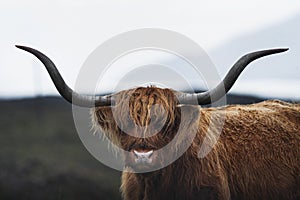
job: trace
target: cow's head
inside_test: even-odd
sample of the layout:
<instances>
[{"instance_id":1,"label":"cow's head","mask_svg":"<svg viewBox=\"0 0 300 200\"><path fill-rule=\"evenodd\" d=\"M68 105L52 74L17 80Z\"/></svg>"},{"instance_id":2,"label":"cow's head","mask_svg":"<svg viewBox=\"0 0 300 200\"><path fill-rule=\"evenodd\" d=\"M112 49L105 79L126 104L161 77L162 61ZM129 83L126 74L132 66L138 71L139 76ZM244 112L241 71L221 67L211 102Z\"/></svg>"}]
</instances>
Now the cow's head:
<instances>
[{"instance_id":1,"label":"cow's head","mask_svg":"<svg viewBox=\"0 0 300 200\"><path fill-rule=\"evenodd\" d=\"M259 51L247 54L238 60L230 70L222 82L213 89L205 92L192 94L174 91L170 89L163 89L155 87L143 87L122 91L118 93L104 96L96 96L82 95L75 92L67 86L54 64L49 58L37 50L28 47L18 46L17 47L33 54L44 64L60 94L68 101L73 104L80 106L93 108L92 113L95 127L101 129L112 142L130 153L126 154L125 161L126 165L134 169L140 170L162 165L164 161L164 156L174 152L167 152L163 155L157 153L157 151L168 144L175 136L180 124L183 120L186 125L186 130L190 129L193 123L193 119L197 118L197 112L190 106L183 111L181 108L187 105L198 103L200 105L209 104L223 97L230 89L240 74L247 65L254 60L267 55L283 52L288 49L275 49ZM191 116L191 120L182 119L183 113L181 112L185 112Z\"/></svg>"},{"instance_id":2,"label":"cow's head","mask_svg":"<svg viewBox=\"0 0 300 200\"><path fill-rule=\"evenodd\" d=\"M155 87L142 87L128 90L115 94L116 105L110 106L95 107L92 111L93 121L94 126L97 130L99 127L113 143L128 152L125 156L125 163L127 166L139 171L144 169L147 170L153 167L155 168L159 168L164 165L164 157L169 153L158 154L157 151L168 144L174 137L177 131L181 118L181 110L178 106L178 101L173 90L167 89L163 89Z\"/></svg>"}]
</instances>

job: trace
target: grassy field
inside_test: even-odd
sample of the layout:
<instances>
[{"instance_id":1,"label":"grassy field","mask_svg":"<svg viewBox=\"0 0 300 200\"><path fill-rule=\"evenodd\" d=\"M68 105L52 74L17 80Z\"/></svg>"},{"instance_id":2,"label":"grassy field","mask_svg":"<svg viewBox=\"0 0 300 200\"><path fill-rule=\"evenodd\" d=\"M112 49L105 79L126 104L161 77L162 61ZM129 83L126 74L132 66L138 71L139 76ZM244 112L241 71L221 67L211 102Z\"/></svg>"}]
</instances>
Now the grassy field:
<instances>
[{"instance_id":1,"label":"grassy field","mask_svg":"<svg viewBox=\"0 0 300 200\"><path fill-rule=\"evenodd\" d=\"M116 199L120 199L119 187L121 173L105 166L91 156L82 144L76 132L72 116L71 106L63 100L59 98L39 98L35 99L10 101L0 101L0 108L1 112L0 119L0 199L107 199L111 200Z\"/></svg>"},{"instance_id":2,"label":"grassy field","mask_svg":"<svg viewBox=\"0 0 300 200\"><path fill-rule=\"evenodd\" d=\"M0 100L0 199L31 199L29 200L41 199L45 200L50 199L86 199L91 200L96 199L107 200L121 199L119 189L121 172L108 168L95 159L90 155L82 144L76 132L73 120L71 105L62 99L57 97L47 97L21 100ZM262 100L251 97L247 97L229 96L228 103L252 103Z\"/></svg>"}]
</instances>

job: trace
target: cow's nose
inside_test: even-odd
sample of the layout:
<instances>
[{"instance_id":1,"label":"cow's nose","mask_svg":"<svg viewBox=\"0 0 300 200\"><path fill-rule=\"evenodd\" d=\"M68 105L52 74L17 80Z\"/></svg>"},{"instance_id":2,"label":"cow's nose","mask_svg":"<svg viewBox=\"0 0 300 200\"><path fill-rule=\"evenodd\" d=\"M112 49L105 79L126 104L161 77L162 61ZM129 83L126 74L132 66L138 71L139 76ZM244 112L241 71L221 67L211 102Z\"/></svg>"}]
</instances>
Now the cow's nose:
<instances>
[{"instance_id":1,"label":"cow's nose","mask_svg":"<svg viewBox=\"0 0 300 200\"><path fill-rule=\"evenodd\" d=\"M136 163L150 163L152 162L152 158L151 157L153 153L153 150L147 151L140 151L134 150L135 160Z\"/></svg>"}]
</instances>

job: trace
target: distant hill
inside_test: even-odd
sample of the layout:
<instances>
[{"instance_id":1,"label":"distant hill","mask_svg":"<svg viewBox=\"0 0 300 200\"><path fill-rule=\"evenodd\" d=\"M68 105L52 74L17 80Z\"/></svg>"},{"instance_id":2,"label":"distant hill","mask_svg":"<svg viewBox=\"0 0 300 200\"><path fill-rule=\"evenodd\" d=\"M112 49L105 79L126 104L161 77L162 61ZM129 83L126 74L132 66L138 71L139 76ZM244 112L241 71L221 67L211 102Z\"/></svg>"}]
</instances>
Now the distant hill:
<instances>
[{"instance_id":1,"label":"distant hill","mask_svg":"<svg viewBox=\"0 0 300 200\"><path fill-rule=\"evenodd\" d=\"M300 53L300 30L299 26L300 20L300 14L287 20L254 32L243 35L227 42L210 52L210 55L222 76L227 72L230 66L242 55L253 51L272 48L290 48L287 52L259 59L251 64L251 67L247 67L245 74L240 78L241 80L252 79L295 79L300 80L300 59L299 61Z\"/></svg>"},{"instance_id":2,"label":"distant hill","mask_svg":"<svg viewBox=\"0 0 300 200\"><path fill-rule=\"evenodd\" d=\"M0 100L0 111L1 109L0 121L0 199L29 199L34 200L45 199L62 199L66 200L81 199L87 199L91 200L95 199L108 200L120 199L121 197L119 190L121 173L105 166L91 156L81 142L76 132L73 120L71 105L60 97L39 97L35 98L8 100ZM262 101L263 99L250 96L228 95L227 100L227 104L248 104Z\"/></svg>"},{"instance_id":3,"label":"distant hill","mask_svg":"<svg viewBox=\"0 0 300 200\"><path fill-rule=\"evenodd\" d=\"M223 77L236 60L246 53L265 49L286 47L290 49L287 52L262 58L250 64L241 75L230 92L234 93L263 96L267 98L273 97L300 100L300 34L300 30L299 26L300 22L300 13L291 18L260 30L251 32L229 41L220 46L216 49L209 52L209 55L220 73L221 77Z\"/></svg>"},{"instance_id":4,"label":"distant hill","mask_svg":"<svg viewBox=\"0 0 300 200\"><path fill-rule=\"evenodd\" d=\"M43 200L62 199L67 200L80 199L99 200L97 199L112 200L122 199L119 190L121 173L105 166L100 163L90 155L82 144L76 132L73 120L71 105L61 98L57 97L41 97L37 98L12 100L0 100L0 107L1 112L0 117L0 199L12 200L17 199Z\"/></svg>"},{"instance_id":5,"label":"distant hill","mask_svg":"<svg viewBox=\"0 0 300 200\"><path fill-rule=\"evenodd\" d=\"M42 97L23 98L15 99L0 99L0 108L6 108L10 107L12 109L17 109L21 107L26 107L27 109L31 109L36 110L49 107L54 107L57 109L62 109L71 111L70 110L72 106L72 105L61 97L57 96L46 96ZM227 104L245 104L256 103L265 100L264 98L257 97L249 95L241 95L231 94L226 96L227 100Z\"/></svg>"}]
</instances>

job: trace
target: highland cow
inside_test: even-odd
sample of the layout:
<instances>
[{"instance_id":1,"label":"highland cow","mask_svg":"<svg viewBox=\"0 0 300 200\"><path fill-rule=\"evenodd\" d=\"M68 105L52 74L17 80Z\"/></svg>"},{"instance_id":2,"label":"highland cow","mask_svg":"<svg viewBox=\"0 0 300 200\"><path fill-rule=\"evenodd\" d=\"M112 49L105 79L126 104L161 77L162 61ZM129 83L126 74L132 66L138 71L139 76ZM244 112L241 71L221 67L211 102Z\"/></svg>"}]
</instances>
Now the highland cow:
<instances>
[{"instance_id":1,"label":"highland cow","mask_svg":"<svg viewBox=\"0 0 300 200\"><path fill-rule=\"evenodd\" d=\"M287 49L276 49L260 51L248 54L239 59L219 85L210 91L192 94L154 87L140 87L105 96L96 96L81 95L73 91L66 85L52 61L42 53L29 47L19 46L18 47L35 55L46 67L57 89L66 100L78 106L91 107L94 126L99 129L115 144L128 152L124 158L126 171L123 172L121 189L124 200L177 199L288 199L300 199L300 176L299 172L300 164L300 155L299 151L300 139L300 104L292 104L276 100L272 100L250 105L234 105L212 108L198 106L212 103L212 99L217 100L225 95L230 89L239 75L248 64L254 60L264 56L285 51ZM154 171L148 170L154 167L163 166L167 157L177 153L180 148L192 134L192 131L196 133L186 151L175 161L167 166ZM161 154L157 151L170 143L175 137L177 142L173 149ZM211 148L210 152L204 157L199 156L203 142ZM133 173L144 169L149 172L143 173ZM123 131L122 126L132 134L129 135ZM151 123L159 125L153 127L147 126ZM192 105L194 98L199 105ZM177 138L179 126L182 130ZM139 131L139 127L144 127L143 132ZM154 127L162 127L158 131ZM113 101L115 105L111 106Z\"/></svg>"}]
</instances>

